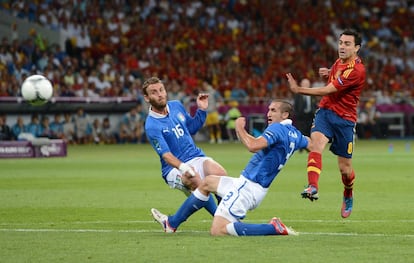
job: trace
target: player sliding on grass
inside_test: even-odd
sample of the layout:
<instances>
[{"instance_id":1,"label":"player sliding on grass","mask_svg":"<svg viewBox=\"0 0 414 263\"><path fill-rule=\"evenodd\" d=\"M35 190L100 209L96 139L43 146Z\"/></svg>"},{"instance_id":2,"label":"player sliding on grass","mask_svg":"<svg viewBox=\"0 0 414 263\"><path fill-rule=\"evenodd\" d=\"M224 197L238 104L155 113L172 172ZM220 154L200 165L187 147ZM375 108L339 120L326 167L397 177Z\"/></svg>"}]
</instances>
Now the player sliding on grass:
<instances>
[{"instance_id":1,"label":"player sliding on grass","mask_svg":"<svg viewBox=\"0 0 414 263\"><path fill-rule=\"evenodd\" d=\"M241 222L248 210L253 210L262 202L272 182L289 159L296 150L306 148L310 143L309 138L304 136L293 126L290 117L292 113L292 105L282 100L273 100L269 106L267 115L268 126L260 136L256 138L250 135L245 129L246 121L244 117L236 119L236 132L238 137L248 150L255 153L241 174L239 178L210 175L204 178L200 186L193 192L180 209L187 218L193 213L206 205L209 198L209 193L213 192L222 197L214 217L210 232L214 236L230 235L239 236L268 235L297 235L295 231L283 224L279 218L273 217L268 224L249 224ZM165 215L155 209L151 209L153 216L167 232L174 232L181 222L175 221L173 226L171 222L171 217Z\"/></svg>"},{"instance_id":2,"label":"player sliding on grass","mask_svg":"<svg viewBox=\"0 0 414 263\"><path fill-rule=\"evenodd\" d=\"M322 153L326 145L331 142L330 150L338 157L338 165L344 186L343 199L341 214L342 218L347 218L351 214L353 206L353 185L355 178L355 174L352 164L352 159L354 136L354 131L357 119L357 106L360 99L360 94L365 85L366 77L365 68L361 60L357 54L361 47L361 36L356 32L352 30L346 30L339 36L338 49L338 53L339 57L330 69L324 68L319 68L319 74L323 77L328 78L327 86L321 87L316 87L312 88L300 87L289 72L287 76L291 90L295 93L314 96L323 96L319 104L319 109L317 110L311 130L312 147L308 156L307 173L308 171L308 186L301 194L303 198L308 198L312 201L318 199L318 184L319 178L322 168Z\"/></svg>"},{"instance_id":3,"label":"player sliding on grass","mask_svg":"<svg viewBox=\"0 0 414 263\"><path fill-rule=\"evenodd\" d=\"M151 77L144 82L142 89L145 101L150 104L149 113L145 123L145 131L149 141L160 158L163 179L172 188L178 189L189 195L191 191L197 188L203 178L207 175L211 174L226 175L225 169L218 163L211 158L206 156L202 150L195 145L192 137L199 129L203 127L207 114L206 110L208 106L208 94L202 94L198 95L196 103L198 108L194 117L191 117L186 111L183 105L178 101L167 101L167 92L161 80L156 77ZM214 198L206 197L207 204L205 207L208 212L213 215L217 207ZM171 218L171 222L185 220L180 212Z\"/></svg>"}]
</instances>

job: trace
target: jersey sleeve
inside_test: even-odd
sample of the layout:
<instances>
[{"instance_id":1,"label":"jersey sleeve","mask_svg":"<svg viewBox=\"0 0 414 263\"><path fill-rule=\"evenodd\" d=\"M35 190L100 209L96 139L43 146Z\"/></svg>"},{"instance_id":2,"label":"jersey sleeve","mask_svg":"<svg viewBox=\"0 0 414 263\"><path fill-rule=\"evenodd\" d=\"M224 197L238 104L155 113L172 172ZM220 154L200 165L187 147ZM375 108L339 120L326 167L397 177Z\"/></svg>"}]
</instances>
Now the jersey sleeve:
<instances>
[{"instance_id":1,"label":"jersey sleeve","mask_svg":"<svg viewBox=\"0 0 414 263\"><path fill-rule=\"evenodd\" d=\"M299 139L298 148L299 149L304 149L308 147L308 143L309 143L308 139L305 137L307 136L301 135Z\"/></svg>"},{"instance_id":2,"label":"jersey sleeve","mask_svg":"<svg viewBox=\"0 0 414 263\"><path fill-rule=\"evenodd\" d=\"M204 125L207 116L207 112L199 109L198 108L193 118L185 109L184 106L180 103L178 103L181 112L185 115L186 121L186 125L189 132L192 135L196 134Z\"/></svg>"},{"instance_id":3,"label":"jersey sleeve","mask_svg":"<svg viewBox=\"0 0 414 263\"><path fill-rule=\"evenodd\" d=\"M160 157L165 153L170 151L170 149L167 143L162 134L162 133L161 129L159 129L152 127L148 127L150 128L146 129L146 133L148 138L148 140L153 148L157 153Z\"/></svg>"},{"instance_id":4,"label":"jersey sleeve","mask_svg":"<svg viewBox=\"0 0 414 263\"><path fill-rule=\"evenodd\" d=\"M277 123L273 123L266 128L262 135L267 141L269 146L278 142L279 138L280 129L277 128L282 124Z\"/></svg>"}]
</instances>

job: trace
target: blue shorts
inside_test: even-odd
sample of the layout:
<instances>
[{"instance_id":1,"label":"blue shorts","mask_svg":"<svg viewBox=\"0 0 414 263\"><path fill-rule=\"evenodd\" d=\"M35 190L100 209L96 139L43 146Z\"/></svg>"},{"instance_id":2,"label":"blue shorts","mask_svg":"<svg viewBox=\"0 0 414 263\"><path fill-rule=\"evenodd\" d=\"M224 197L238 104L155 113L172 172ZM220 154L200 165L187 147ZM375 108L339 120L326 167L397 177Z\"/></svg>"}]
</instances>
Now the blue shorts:
<instances>
[{"instance_id":1,"label":"blue shorts","mask_svg":"<svg viewBox=\"0 0 414 263\"><path fill-rule=\"evenodd\" d=\"M318 131L325 135L329 140L331 144L330 149L334 154L343 157L348 158L352 158L354 139L355 129L356 123L344 119L340 117L334 112L330 110L321 108L316 111L313 126L312 124L311 132Z\"/></svg>"}]
</instances>

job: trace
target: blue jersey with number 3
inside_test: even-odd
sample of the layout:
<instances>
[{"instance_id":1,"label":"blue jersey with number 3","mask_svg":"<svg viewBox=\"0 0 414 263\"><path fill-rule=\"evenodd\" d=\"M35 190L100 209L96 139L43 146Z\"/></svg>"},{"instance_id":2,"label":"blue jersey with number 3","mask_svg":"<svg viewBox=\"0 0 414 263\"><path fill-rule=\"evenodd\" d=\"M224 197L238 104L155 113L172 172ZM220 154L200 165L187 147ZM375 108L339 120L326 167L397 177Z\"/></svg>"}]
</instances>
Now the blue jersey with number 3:
<instances>
[{"instance_id":1,"label":"blue jersey with number 3","mask_svg":"<svg viewBox=\"0 0 414 263\"><path fill-rule=\"evenodd\" d=\"M145 131L149 141L154 149L160 157L162 168L162 176L165 177L173 168L163 160L162 155L168 152L170 152L182 162L186 162L196 157L201 157L205 156L204 152L199 148L196 145L192 137L199 129L203 127L207 115L206 111L200 110L198 109L194 117L191 117L179 101L169 101L167 104L168 115L166 116L158 114L150 110L145 123Z\"/></svg>"},{"instance_id":2,"label":"blue jersey with number 3","mask_svg":"<svg viewBox=\"0 0 414 263\"><path fill-rule=\"evenodd\" d=\"M258 183L264 188L268 188L281 169L296 150L306 148L308 144L307 138L300 133L295 127L291 125L291 120L286 120L281 123L274 123L269 125L265 130L261 136L267 139L268 143L267 147L254 154L245 168L242 172L242 175L251 181Z\"/></svg>"}]
</instances>

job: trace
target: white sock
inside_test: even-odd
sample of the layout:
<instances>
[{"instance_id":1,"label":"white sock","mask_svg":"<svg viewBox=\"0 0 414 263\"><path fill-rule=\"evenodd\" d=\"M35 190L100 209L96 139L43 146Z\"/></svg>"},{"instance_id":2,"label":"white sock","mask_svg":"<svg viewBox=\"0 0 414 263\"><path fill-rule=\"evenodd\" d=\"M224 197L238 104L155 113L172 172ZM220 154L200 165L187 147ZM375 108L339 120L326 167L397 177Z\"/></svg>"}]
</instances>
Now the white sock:
<instances>
[{"instance_id":1,"label":"white sock","mask_svg":"<svg viewBox=\"0 0 414 263\"><path fill-rule=\"evenodd\" d=\"M226 229L228 234L234 236L238 236L238 234L235 229L234 227L234 223L230 223L226 225Z\"/></svg>"},{"instance_id":2,"label":"white sock","mask_svg":"<svg viewBox=\"0 0 414 263\"><path fill-rule=\"evenodd\" d=\"M210 197L203 194L197 189L194 191L193 190L193 195L198 199L202 201L208 201L209 198Z\"/></svg>"}]
</instances>

